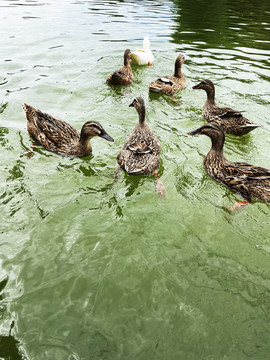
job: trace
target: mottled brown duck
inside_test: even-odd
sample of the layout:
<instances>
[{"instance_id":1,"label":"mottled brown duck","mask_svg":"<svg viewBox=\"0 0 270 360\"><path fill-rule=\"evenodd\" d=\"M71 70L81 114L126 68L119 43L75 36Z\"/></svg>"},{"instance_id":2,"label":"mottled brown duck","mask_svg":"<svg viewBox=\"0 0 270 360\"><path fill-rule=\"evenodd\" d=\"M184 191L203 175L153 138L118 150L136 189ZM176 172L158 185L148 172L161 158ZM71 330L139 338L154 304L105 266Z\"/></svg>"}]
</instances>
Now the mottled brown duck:
<instances>
[{"instance_id":1,"label":"mottled brown duck","mask_svg":"<svg viewBox=\"0 0 270 360\"><path fill-rule=\"evenodd\" d=\"M89 121L84 124L80 132L78 131L69 124L52 116L42 112L27 104L23 104L23 109L27 119L27 129L29 134L36 143L53 152L61 155L81 157L89 155L92 151L90 140L93 136L98 136L112 142L115 140L109 135L108 135L100 123L95 121Z\"/></svg>"},{"instance_id":2,"label":"mottled brown duck","mask_svg":"<svg viewBox=\"0 0 270 360\"><path fill-rule=\"evenodd\" d=\"M135 127L125 143L117 158L118 163L123 170L130 174L140 174L147 175L152 174L155 170L159 168L160 164L159 155L160 157L161 146L160 142L155 135L146 122L145 117L145 107L144 100L140 97L136 97L129 106L135 108L139 115L139 123Z\"/></svg>"},{"instance_id":3,"label":"mottled brown duck","mask_svg":"<svg viewBox=\"0 0 270 360\"><path fill-rule=\"evenodd\" d=\"M160 156L161 146L160 142L145 120L145 107L144 100L140 97L136 97L129 106L135 108L139 115L139 121L126 141L117 158L118 165L129 174L140 175L149 175L155 172L157 180L156 183L156 189L160 197L165 196L165 189L163 183L157 178L157 174L155 171L160 167Z\"/></svg>"},{"instance_id":4,"label":"mottled brown duck","mask_svg":"<svg viewBox=\"0 0 270 360\"><path fill-rule=\"evenodd\" d=\"M178 91L186 87L186 80L184 75L182 72L182 65L185 64L185 59L183 55L179 54L176 59L175 62L175 70L173 75L171 76L167 76L161 77L154 81L149 84L149 91L153 93L160 93L169 95L173 95L174 94Z\"/></svg>"},{"instance_id":5,"label":"mottled brown duck","mask_svg":"<svg viewBox=\"0 0 270 360\"><path fill-rule=\"evenodd\" d=\"M210 80L203 80L198 84L192 87L195 89L202 89L206 91L207 95L207 99L203 107L202 116L208 121L213 121L220 125L223 129L225 133L239 136L244 135L248 133L261 125L254 124L242 115L242 111L237 111L233 109L225 107L219 107L215 102L215 88L213 82Z\"/></svg>"},{"instance_id":6,"label":"mottled brown duck","mask_svg":"<svg viewBox=\"0 0 270 360\"><path fill-rule=\"evenodd\" d=\"M107 83L111 85L129 85L133 82L134 78L132 70L130 63L132 55L130 50L126 49L124 53L124 64L120 69L113 72L107 79Z\"/></svg>"},{"instance_id":7,"label":"mottled brown duck","mask_svg":"<svg viewBox=\"0 0 270 360\"><path fill-rule=\"evenodd\" d=\"M219 125L214 122L209 122L209 123L199 128L188 133L190 135L206 135L211 138L212 144L211 149L206 156L204 160L204 166L208 174L214 179L225 185L234 192L241 195L246 201L237 203L231 208L233 210L240 206L246 205L252 201L260 201L270 203L270 170L260 167L240 162L231 162L226 159L223 154L223 151L225 136L223 129Z\"/></svg>"}]
</instances>

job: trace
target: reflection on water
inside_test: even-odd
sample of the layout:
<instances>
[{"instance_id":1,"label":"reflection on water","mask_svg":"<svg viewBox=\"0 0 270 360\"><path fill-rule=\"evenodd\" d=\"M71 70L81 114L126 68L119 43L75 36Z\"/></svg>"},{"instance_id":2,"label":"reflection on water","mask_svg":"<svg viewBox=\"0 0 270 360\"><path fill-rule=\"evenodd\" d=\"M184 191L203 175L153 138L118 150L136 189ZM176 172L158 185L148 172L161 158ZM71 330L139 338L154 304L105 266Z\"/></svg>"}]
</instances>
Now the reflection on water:
<instances>
[{"instance_id":1,"label":"reflection on water","mask_svg":"<svg viewBox=\"0 0 270 360\"><path fill-rule=\"evenodd\" d=\"M188 40L194 42L194 34L196 34L196 43L210 47L220 47L230 49L240 46L242 47L266 50L270 50L269 29L270 22L269 3L266 1L260 1L246 2L245 0L237 1L227 0L215 1L211 0L207 2L201 0L190 3L188 0L174 0L177 9L178 19L177 31L172 34L174 41L179 44L183 43Z\"/></svg>"},{"instance_id":2,"label":"reflection on water","mask_svg":"<svg viewBox=\"0 0 270 360\"><path fill-rule=\"evenodd\" d=\"M21 351L19 351L19 346L20 342L11 334L15 324L15 321L12 321L9 328L8 335L5 335L1 334L0 337L0 355L1 359L16 360L26 360L26 357L23 356ZM8 281L8 277L4 277L0 282L0 299L1 303L0 308L0 318L2 319L4 318L4 314L7 310L7 306L4 306L7 302L4 290L7 285Z\"/></svg>"},{"instance_id":3,"label":"reflection on water","mask_svg":"<svg viewBox=\"0 0 270 360\"><path fill-rule=\"evenodd\" d=\"M204 173L202 161L210 146L210 139L203 137L192 139L186 133L200 126L205 122L201 114L206 95L192 90L192 86L205 77L211 79L216 86L216 100L218 104L245 111L245 116L262 127L241 138L227 136L224 153L231 161L243 161L269 167L270 95L269 89L270 21L269 1L185 1L75 1L7 1L0 2L1 63L0 86L0 206L1 212L0 253L0 357L6 359L22 359L24 350L31 359L211 359L266 359L269 355L269 236L268 231L269 205L256 203L233 215L226 210L239 197ZM79 129L86 120L100 121L116 141L112 144L93 140L93 154L83 159L64 158L37 146L29 158L23 155L32 143L26 131L26 121L20 105L25 102L57 116ZM142 96L146 103L148 123L162 142L160 177L166 188L167 199L159 199L155 191L154 176L129 176L122 171L119 179L115 180L116 156L138 120L137 115L128 106L136 96ZM124 48L139 48L145 35L149 35L156 62L150 67L133 66L135 82L129 88L110 88L105 81L108 75L122 65ZM188 62L183 67L188 87L173 98L148 93L148 84L159 76L173 73L175 57L181 51Z\"/></svg>"}]
</instances>

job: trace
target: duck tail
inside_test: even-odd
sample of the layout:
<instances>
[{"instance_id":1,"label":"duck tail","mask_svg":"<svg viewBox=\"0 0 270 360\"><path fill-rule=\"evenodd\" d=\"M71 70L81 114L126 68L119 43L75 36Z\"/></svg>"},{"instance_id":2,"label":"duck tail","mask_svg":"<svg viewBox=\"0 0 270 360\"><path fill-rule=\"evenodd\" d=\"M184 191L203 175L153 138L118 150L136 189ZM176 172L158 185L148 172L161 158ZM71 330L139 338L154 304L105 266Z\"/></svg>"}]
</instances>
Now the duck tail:
<instances>
[{"instance_id":1,"label":"duck tail","mask_svg":"<svg viewBox=\"0 0 270 360\"><path fill-rule=\"evenodd\" d=\"M22 105L23 110L26 112L27 112L27 111L30 107L31 106L25 103Z\"/></svg>"},{"instance_id":2,"label":"duck tail","mask_svg":"<svg viewBox=\"0 0 270 360\"><path fill-rule=\"evenodd\" d=\"M241 134L244 135L259 127L261 127L261 125L255 124L246 124L241 126L242 129Z\"/></svg>"},{"instance_id":3,"label":"duck tail","mask_svg":"<svg viewBox=\"0 0 270 360\"><path fill-rule=\"evenodd\" d=\"M149 91L152 93L161 93L161 88L157 86L153 86L155 85L151 86L150 84L149 89Z\"/></svg>"},{"instance_id":4,"label":"duck tail","mask_svg":"<svg viewBox=\"0 0 270 360\"><path fill-rule=\"evenodd\" d=\"M32 108L31 106L25 103L22 105L22 107L28 121L28 118L30 111Z\"/></svg>"}]
</instances>

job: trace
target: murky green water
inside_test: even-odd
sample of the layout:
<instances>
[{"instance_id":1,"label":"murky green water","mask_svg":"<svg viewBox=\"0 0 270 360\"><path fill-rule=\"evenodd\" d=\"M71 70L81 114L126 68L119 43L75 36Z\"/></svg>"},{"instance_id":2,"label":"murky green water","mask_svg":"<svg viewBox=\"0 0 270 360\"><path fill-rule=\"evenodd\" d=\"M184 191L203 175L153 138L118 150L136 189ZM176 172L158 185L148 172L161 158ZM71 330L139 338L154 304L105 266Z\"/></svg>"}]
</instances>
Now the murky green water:
<instances>
[{"instance_id":1,"label":"murky green water","mask_svg":"<svg viewBox=\"0 0 270 360\"><path fill-rule=\"evenodd\" d=\"M230 160L244 161L270 168L269 151L270 112L269 69L270 47L270 0L251 1L74 1L23 1L1 0L0 5L0 72L1 217L0 252L0 357L7 359L55 360L96 359L197 359L268 359L270 330L269 205L257 203L231 215L226 209L240 198L210 179L203 169L202 161L211 144L207 137L190 138L186 132L202 125L201 110L205 100L205 93L192 90L192 86L203 78L210 78L216 85L217 103L246 111L246 118L264 126L241 138L227 136L225 154ZM38 147L31 158L23 156L31 141L26 130L26 122L21 106L25 102L69 122L78 129L88 119L100 121L116 142L112 143L93 138L93 154L83 159L62 158ZM167 199L159 199L155 191L154 177L128 176L122 172L120 180L115 181L116 157L125 139L137 121L136 111L128 106L135 96L142 96L146 101L148 122L162 142L160 177L167 189ZM106 85L105 80L109 73L121 65L123 52L127 48L134 50L141 45L144 35L149 35L155 58L153 67L134 67L135 82L128 89L114 90ZM175 58L181 51L188 61L183 70L187 79L187 88L176 95L177 101L148 94L148 83L159 76L171 74Z\"/></svg>"}]
</instances>

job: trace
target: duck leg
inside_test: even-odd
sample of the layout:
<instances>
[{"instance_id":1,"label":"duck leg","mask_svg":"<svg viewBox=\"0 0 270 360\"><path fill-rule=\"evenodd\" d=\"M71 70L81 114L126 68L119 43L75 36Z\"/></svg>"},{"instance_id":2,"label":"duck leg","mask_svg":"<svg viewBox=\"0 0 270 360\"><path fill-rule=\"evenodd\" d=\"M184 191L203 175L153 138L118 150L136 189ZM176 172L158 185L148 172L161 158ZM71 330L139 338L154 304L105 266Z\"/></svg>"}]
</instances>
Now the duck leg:
<instances>
[{"instance_id":1,"label":"duck leg","mask_svg":"<svg viewBox=\"0 0 270 360\"><path fill-rule=\"evenodd\" d=\"M154 172L156 179L156 190L160 198L161 197L165 197L166 195L166 191L164 186L162 182L158 179L158 174L156 169Z\"/></svg>"},{"instance_id":2,"label":"duck leg","mask_svg":"<svg viewBox=\"0 0 270 360\"><path fill-rule=\"evenodd\" d=\"M249 203L250 205L250 201L246 200L247 201L240 202L236 202L233 206L229 208L230 211L234 211L238 209L248 205Z\"/></svg>"}]
</instances>

